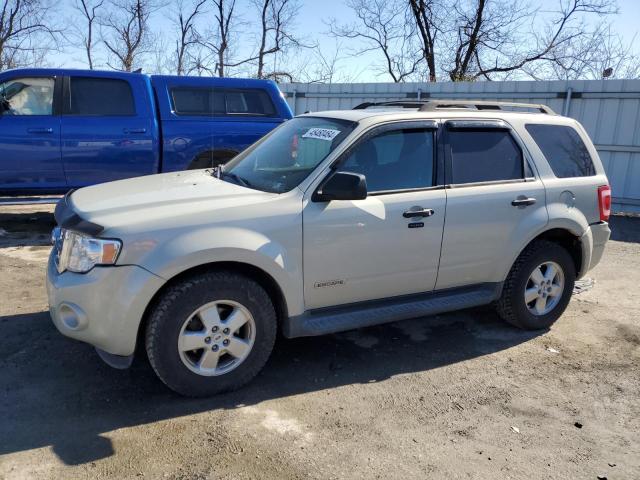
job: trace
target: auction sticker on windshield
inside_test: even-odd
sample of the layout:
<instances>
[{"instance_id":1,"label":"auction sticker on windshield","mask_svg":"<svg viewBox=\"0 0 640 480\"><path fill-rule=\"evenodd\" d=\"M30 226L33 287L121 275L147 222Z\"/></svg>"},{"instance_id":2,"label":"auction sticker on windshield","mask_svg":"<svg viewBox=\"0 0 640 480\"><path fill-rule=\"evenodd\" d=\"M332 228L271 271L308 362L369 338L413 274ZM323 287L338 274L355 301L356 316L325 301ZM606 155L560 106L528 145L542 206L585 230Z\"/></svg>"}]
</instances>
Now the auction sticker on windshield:
<instances>
[{"instance_id":1,"label":"auction sticker on windshield","mask_svg":"<svg viewBox=\"0 0 640 480\"><path fill-rule=\"evenodd\" d=\"M320 139L328 141L332 141L335 137L341 133L339 130L323 128L311 128L301 137L306 138Z\"/></svg>"}]
</instances>

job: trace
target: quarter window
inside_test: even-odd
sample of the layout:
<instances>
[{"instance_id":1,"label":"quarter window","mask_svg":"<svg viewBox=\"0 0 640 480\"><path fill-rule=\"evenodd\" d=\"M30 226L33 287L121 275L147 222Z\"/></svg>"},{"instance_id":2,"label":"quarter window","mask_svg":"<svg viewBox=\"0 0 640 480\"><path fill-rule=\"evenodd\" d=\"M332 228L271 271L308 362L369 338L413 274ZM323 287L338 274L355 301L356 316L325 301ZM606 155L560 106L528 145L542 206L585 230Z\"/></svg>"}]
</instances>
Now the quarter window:
<instances>
[{"instance_id":1,"label":"quarter window","mask_svg":"<svg viewBox=\"0 0 640 480\"><path fill-rule=\"evenodd\" d=\"M53 115L54 78L18 78L0 84L0 115L7 115L26 116L43 115Z\"/></svg>"},{"instance_id":2,"label":"quarter window","mask_svg":"<svg viewBox=\"0 0 640 480\"><path fill-rule=\"evenodd\" d=\"M413 189L433 186L434 144L434 135L432 129L402 129L382 133L364 141L355 148L340 168L345 171L363 174L366 178L368 191L373 192Z\"/></svg>"},{"instance_id":3,"label":"quarter window","mask_svg":"<svg viewBox=\"0 0 640 480\"><path fill-rule=\"evenodd\" d=\"M178 87L171 89L174 111L179 115L213 116L230 115L274 116L276 112L270 97L265 91L256 89L252 90L235 90L215 88Z\"/></svg>"},{"instance_id":4,"label":"quarter window","mask_svg":"<svg viewBox=\"0 0 640 480\"><path fill-rule=\"evenodd\" d=\"M519 147L509 132L504 130L448 130L451 160L451 184L459 184L494 181L501 181L519 179L523 179L523 156Z\"/></svg>"},{"instance_id":5,"label":"quarter window","mask_svg":"<svg viewBox=\"0 0 640 480\"><path fill-rule=\"evenodd\" d=\"M538 124L527 124L525 128L539 147L552 169L555 176L559 178L592 176L596 174L592 159L584 143L577 132L572 127L560 125Z\"/></svg>"},{"instance_id":6,"label":"quarter window","mask_svg":"<svg viewBox=\"0 0 640 480\"><path fill-rule=\"evenodd\" d=\"M104 116L128 116L135 115L135 108L133 96L129 83L125 80L84 77L70 77L69 104L65 113L73 115Z\"/></svg>"}]
</instances>

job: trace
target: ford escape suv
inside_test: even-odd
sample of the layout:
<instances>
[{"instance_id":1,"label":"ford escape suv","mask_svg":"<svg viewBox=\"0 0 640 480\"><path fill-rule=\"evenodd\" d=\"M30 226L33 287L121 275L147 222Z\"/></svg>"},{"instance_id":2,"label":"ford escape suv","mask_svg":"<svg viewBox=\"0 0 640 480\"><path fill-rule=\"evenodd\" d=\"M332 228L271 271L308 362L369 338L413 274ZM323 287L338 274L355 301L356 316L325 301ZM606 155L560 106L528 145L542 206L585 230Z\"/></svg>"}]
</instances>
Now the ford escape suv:
<instances>
[{"instance_id":1,"label":"ford escape suv","mask_svg":"<svg viewBox=\"0 0 640 480\"><path fill-rule=\"evenodd\" d=\"M130 365L138 344L165 385L182 394L200 396L237 388L255 376L269 358L278 329L287 337L317 335L492 303L505 321L524 329L545 329L560 317L571 298L574 281L599 262L609 236L610 188L597 152L581 125L540 105L452 101L364 104L353 110L306 114L287 121L222 167L149 176L88 187L70 193L57 205L53 247L48 266L48 294L52 321L63 334L94 345L105 362L122 369Z\"/></svg>"}]
</instances>

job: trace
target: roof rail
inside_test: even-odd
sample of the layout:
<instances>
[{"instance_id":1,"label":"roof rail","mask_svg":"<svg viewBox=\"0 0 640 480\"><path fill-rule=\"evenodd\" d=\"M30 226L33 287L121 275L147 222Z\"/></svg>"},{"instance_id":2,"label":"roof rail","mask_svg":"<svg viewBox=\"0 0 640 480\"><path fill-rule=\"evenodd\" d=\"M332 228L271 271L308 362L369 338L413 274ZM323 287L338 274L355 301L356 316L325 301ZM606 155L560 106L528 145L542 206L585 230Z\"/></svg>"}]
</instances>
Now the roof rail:
<instances>
[{"instance_id":1,"label":"roof rail","mask_svg":"<svg viewBox=\"0 0 640 480\"><path fill-rule=\"evenodd\" d=\"M535 104L508 102L492 101L470 100L430 99L428 100L402 101L372 102L366 102L358 105L353 109L366 109L372 107L389 107L412 108L418 109L418 111L432 111L448 109L500 110L505 111L525 111L555 115L555 112L548 106L541 104Z\"/></svg>"}]
</instances>

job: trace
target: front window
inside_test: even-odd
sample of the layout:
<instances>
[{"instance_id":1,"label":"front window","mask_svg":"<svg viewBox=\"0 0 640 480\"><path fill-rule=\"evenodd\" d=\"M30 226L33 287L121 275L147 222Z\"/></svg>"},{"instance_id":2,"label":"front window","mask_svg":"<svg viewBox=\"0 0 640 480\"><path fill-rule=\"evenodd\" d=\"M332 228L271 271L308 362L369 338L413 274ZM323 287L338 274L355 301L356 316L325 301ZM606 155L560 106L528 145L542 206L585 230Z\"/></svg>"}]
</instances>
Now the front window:
<instances>
[{"instance_id":1,"label":"front window","mask_svg":"<svg viewBox=\"0 0 640 480\"><path fill-rule=\"evenodd\" d=\"M5 115L27 116L40 115L52 115L53 107L54 78L18 78L0 84L0 114Z\"/></svg>"},{"instance_id":2,"label":"front window","mask_svg":"<svg viewBox=\"0 0 640 480\"><path fill-rule=\"evenodd\" d=\"M291 190L298 185L354 130L356 123L334 119L310 117L299 117L288 121L274 131L261 142L238 155L224 167L222 178L254 189L277 193L283 193Z\"/></svg>"}]
</instances>

